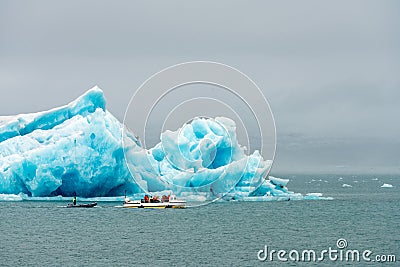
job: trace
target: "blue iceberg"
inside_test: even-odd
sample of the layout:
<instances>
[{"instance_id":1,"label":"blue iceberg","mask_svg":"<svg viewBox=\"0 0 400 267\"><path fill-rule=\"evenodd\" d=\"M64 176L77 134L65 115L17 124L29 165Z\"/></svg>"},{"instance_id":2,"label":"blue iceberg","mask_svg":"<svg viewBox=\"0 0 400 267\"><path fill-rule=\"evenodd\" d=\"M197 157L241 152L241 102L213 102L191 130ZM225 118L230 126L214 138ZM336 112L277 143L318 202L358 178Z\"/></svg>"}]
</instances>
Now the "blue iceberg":
<instances>
[{"instance_id":1,"label":"blue iceberg","mask_svg":"<svg viewBox=\"0 0 400 267\"><path fill-rule=\"evenodd\" d=\"M120 194L125 188L133 192L139 192L139 188L132 180L124 162L123 150L121 146L121 123L107 111L105 106L106 102L102 91L97 87L92 89L76 100L66 106L39 113L5 117L0 117L0 193L14 194L22 192L30 196L70 196L75 195L87 197L92 196L104 196Z\"/></svg>"},{"instance_id":2,"label":"blue iceberg","mask_svg":"<svg viewBox=\"0 0 400 267\"><path fill-rule=\"evenodd\" d=\"M256 200L260 201L294 199L312 199L321 197L316 195L306 196L289 191L286 187L288 180L272 177L266 177L272 161L264 160L258 151L246 156L246 149L237 142L235 121L220 116L214 119L196 118L176 131L167 131L161 134L160 143L150 149L145 149L135 135L106 110L106 100L101 89L94 87L76 100L67 105L43 112L0 117L0 189L1 199L14 199L68 197L76 195L84 198L121 196L126 192L131 195L140 196L147 192L172 192L189 200L203 201L213 199L240 200Z\"/></svg>"}]
</instances>

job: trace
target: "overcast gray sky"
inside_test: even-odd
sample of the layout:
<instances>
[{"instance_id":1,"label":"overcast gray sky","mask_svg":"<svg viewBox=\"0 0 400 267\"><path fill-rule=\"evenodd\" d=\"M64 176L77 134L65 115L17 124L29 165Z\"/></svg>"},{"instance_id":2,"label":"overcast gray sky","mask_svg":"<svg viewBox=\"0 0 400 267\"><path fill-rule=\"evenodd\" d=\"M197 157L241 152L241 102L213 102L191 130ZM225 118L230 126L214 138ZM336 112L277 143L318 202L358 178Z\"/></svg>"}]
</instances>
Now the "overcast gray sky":
<instances>
[{"instance_id":1,"label":"overcast gray sky","mask_svg":"<svg viewBox=\"0 0 400 267\"><path fill-rule=\"evenodd\" d=\"M261 88L268 100L275 115L278 143L273 173L322 172L400 172L400 74L400 1L202 1L197 3L182 1L0 1L0 115L9 115L43 110L69 102L96 84L104 90L110 111L121 121L130 96L149 76L170 65L193 60L212 60L230 65L249 75Z\"/></svg>"}]
</instances>

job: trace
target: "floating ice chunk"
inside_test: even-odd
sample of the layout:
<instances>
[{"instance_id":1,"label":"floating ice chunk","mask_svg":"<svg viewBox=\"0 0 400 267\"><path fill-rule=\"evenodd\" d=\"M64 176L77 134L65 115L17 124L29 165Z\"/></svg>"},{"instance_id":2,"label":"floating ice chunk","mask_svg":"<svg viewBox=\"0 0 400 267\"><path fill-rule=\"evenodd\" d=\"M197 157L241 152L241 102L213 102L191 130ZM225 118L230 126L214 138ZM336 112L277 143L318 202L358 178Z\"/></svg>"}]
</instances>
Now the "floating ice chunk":
<instances>
[{"instance_id":1,"label":"floating ice chunk","mask_svg":"<svg viewBox=\"0 0 400 267\"><path fill-rule=\"evenodd\" d=\"M306 196L323 197L321 196L324 194L320 193L307 193Z\"/></svg>"},{"instance_id":2,"label":"floating ice chunk","mask_svg":"<svg viewBox=\"0 0 400 267\"><path fill-rule=\"evenodd\" d=\"M381 187L382 188L391 188L394 186L391 184L384 183Z\"/></svg>"},{"instance_id":3,"label":"floating ice chunk","mask_svg":"<svg viewBox=\"0 0 400 267\"><path fill-rule=\"evenodd\" d=\"M289 181L289 179L285 179L273 177L274 176L269 176L269 178L272 184L283 186L283 187L286 186Z\"/></svg>"},{"instance_id":4,"label":"floating ice chunk","mask_svg":"<svg viewBox=\"0 0 400 267\"><path fill-rule=\"evenodd\" d=\"M306 195L304 198L304 200L333 200L333 198L331 197L317 196L313 195L309 196Z\"/></svg>"},{"instance_id":5,"label":"floating ice chunk","mask_svg":"<svg viewBox=\"0 0 400 267\"><path fill-rule=\"evenodd\" d=\"M23 198L19 193L18 195L14 194L0 194L0 201L22 201L23 199Z\"/></svg>"},{"instance_id":6,"label":"floating ice chunk","mask_svg":"<svg viewBox=\"0 0 400 267\"><path fill-rule=\"evenodd\" d=\"M345 188L349 188L353 186L348 184L347 184L343 184L342 187Z\"/></svg>"}]
</instances>

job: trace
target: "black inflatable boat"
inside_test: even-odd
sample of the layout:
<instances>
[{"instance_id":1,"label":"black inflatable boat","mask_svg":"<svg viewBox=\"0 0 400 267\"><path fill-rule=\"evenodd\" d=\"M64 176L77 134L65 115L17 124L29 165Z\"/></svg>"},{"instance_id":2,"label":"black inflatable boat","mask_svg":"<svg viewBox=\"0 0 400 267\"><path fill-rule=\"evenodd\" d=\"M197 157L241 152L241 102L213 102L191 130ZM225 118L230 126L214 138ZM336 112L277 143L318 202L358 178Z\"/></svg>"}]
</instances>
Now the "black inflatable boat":
<instances>
[{"instance_id":1,"label":"black inflatable boat","mask_svg":"<svg viewBox=\"0 0 400 267\"><path fill-rule=\"evenodd\" d=\"M97 204L97 202L93 202L95 203L81 204L75 204L77 205L69 204L68 203L67 208L91 208L96 206Z\"/></svg>"}]
</instances>

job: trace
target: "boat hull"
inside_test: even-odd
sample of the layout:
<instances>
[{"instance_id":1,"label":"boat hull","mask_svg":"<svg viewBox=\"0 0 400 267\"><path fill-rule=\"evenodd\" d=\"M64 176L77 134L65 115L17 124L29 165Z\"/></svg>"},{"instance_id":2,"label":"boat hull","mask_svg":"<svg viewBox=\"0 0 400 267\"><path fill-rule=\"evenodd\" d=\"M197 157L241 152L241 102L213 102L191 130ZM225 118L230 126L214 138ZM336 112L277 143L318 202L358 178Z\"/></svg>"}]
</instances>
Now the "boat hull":
<instances>
[{"instance_id":1,"label":"boat hull","mask_svg":"<svg viewBox=\"0 0 400 267\"><path fill-rule=\"evenodd\" d=\"M182 209L186 207L186 202L169 202L151 203L131 202L127 202L129 203L124 203L123 207L126 208L135 208L154 209L164 209L169 208L178 209Z\"/></svg>"},{"instance_id":2,"label":"boat hull","mask_svg":"<svg viewBox=\"0 0 400 267\"><path fill-rule=\"evenodd\" d=\"M97 204L95 201L94 203L84 204L76 204L78 205L69 204L68 203L67 208L92 208L98 205Z\"/></svg>"}]
</instances>

